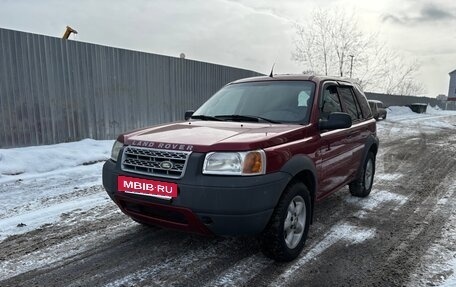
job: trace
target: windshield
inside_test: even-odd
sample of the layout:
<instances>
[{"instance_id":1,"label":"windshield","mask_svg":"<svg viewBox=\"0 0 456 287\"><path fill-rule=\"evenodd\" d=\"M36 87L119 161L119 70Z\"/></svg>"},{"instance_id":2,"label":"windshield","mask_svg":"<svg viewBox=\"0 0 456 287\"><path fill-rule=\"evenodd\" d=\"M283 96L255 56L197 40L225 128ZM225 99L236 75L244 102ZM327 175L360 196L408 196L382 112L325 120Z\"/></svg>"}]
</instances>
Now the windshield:
<instances>
[{"instance_id":1,"label":"windshield","mask_svg":"<svg viewBox=\"0 0 456 287\"><path fill-rule=\"evenodd\" d=\"M266 82L254 82L234 84L226 86L220 90L214 95L197 110L192 117L203 120L214 120L210 118L222 120L247 121L267 122L276 123L308 123L310 111L314 96L314 83L310 81L268 81Z\"/></svg>"}]
</instances>

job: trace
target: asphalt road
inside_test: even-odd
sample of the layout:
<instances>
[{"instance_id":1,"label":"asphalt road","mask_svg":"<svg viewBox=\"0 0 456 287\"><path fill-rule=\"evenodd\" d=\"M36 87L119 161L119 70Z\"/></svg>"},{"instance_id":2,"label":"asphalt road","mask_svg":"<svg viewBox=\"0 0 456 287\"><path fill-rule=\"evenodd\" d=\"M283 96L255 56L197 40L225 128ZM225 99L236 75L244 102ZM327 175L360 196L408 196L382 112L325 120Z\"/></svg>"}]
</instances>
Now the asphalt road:
<instances>
[{"instance_id":1,"label":"asphalt road","mask_svg":"<svg viewBox=\"0 0 456 287\"><path fill-rule=\"evenodd\" d=\"M167 230L142 226L133 222L119 212L113 203L86 210L62 214L59 223L46 225L25 234L11 236L0 243L0 286L409 286L437 284L444 279L434 279L424 274L417 274L418 270L435 239L443 236L446 224L455 208L453 200L455 189L452 185L456 175L456 145L456 134L453 129L441 128L435 133L416 125L417 133L408 134L403 132L411 126L393 122L384 124L377 162L377 175L371 196L364 199L352 198L345 187L316 206L315 223L311 227L304 251L296 261L285 264L276 263L262 256L254 238L208 238ZM102 187L92 187L87 193L101 192Z\"/></svg>"}]
</instances>

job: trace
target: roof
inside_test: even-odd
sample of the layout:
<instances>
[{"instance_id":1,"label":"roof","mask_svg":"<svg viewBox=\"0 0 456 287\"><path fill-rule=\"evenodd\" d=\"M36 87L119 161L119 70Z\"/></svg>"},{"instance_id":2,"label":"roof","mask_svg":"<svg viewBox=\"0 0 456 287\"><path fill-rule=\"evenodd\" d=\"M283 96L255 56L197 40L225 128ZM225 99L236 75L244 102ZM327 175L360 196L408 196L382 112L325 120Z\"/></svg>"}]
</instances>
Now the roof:
<instances>
[{"instance_id":1,"label":"roof","mask_svg":"<svg viewBox=\"0 0 456 287\"><path fill-rule=\"evenodd\" d=\"M451 75L455 73L456 73L456 69L454 70L453 71L448 74Z\"/></svg>"},{"instance_id":2,"label":"roof","mask_svg":"<svg viewBox=\"0 0 456 287\"><path fill-rule=\"evenodd\" d=\"M260 76L241 79L237 80L231 83L259 82L262 81L278 81L291 80L289 81L296 80L305 80L317 82L328 80L353 83L352 79L334 76L318 76L298 74L281 74L279 75L273 75L273 77L265 76Z\"/></svg>"}]
</instances>

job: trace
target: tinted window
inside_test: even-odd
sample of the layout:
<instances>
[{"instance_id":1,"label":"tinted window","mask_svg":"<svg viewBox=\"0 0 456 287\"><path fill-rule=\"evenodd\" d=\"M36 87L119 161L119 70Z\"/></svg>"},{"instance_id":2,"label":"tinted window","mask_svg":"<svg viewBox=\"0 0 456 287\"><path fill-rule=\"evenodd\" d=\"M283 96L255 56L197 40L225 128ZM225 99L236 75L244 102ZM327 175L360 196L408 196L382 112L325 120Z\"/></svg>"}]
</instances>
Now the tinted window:
<instances>
[{"instance_id":1,"label":"tinted window","mask_svg":"<svg viewBox=\"0 0 456 287\"><path fill-rule=\"evenodd\" d=\"M351 116L352 120L357 120L361 118L363 118L362 117L359 106L356 100L350 87L343 87L339 88L340 97L344 104L345 108L345 112L346 112Z\"/></svg>"},{"instance_id":2,"label":"tinted window","mask_svg":"<svg viewBox=\"0 0 456 287\"><path fill-rule=\"evenodd\" d=\"M366 119L371 117L372 116L371 109L373 109L374 108L369 108L368 103L366 97L359 87L358 86L354 86L354 88L353 92L354 92L362 111L363 117L364 118Z\"/></svg>"},{"instance_id":3,"label":"tinted window","mask_svg":"<svg viewBox=\"0 0 456 287\"><path fill-rule=\"evenodd\" d=\"M315 84L310 81L266 81L262 82L256 82L233 84L226 86L220 90L198 109L193 116L202 115L218 117L229 115L235 115L260 117L279 122L298 123L307 123L309 118L310 110L313 101Z\"/></svg>"},{"instance_id":4,"label":"tinted window","mask_svg":"<svg viewBox=\"0 0 456 287\"><path fill-rule=\"evenodd\" d=\"M320 118L323 119L328 119L330 113L335 112L341 112L342 110L340 101L339 96L337 92L337 88L334 86L329 86L327 87L326 87L323 93L322 101L320 109Z\"/></svg>"}]
</instances>

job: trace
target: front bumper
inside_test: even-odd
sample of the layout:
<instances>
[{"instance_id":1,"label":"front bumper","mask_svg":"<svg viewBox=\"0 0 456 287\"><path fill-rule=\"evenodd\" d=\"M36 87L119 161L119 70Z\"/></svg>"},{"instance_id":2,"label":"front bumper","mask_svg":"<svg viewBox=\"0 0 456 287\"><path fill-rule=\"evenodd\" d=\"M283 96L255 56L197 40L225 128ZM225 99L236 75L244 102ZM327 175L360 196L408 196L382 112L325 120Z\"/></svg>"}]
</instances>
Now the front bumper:
<instances>
[{"instance_id":1,"label":"front bumper","mask_svg":"<svg viewBox=\"0 0 456 287\"><path fill-rule=\"evenodd\" d=\"M168 179L142 175L121 171L120 163L109 160L103 165L103 184L108 194L116 203L124 213L138 221L165 227L203 234L230 235L254 235L263 231L284 189L291 178L289 174L281 172L252 177L203 175L200 170L204 154L192 153L189 159L185 175L180 179ZM133 194L128 194L117 191L117 179L119 175L170 182L178 184L178 197L168 200Z\"/></svg>"}]
</instances>

